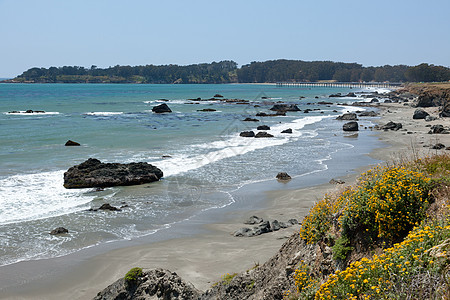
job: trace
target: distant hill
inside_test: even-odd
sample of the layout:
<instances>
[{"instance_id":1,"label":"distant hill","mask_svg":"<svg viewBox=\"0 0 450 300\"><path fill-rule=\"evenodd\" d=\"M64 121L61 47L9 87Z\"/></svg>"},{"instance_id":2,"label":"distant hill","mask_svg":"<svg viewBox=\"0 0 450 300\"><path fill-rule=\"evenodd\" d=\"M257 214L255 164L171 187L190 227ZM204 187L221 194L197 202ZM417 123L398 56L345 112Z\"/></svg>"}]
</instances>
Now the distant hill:
<instances>
[{"instance_id":1,"label":"distant hill","mask_svg":"<svg viewBox=\"0 0 450 300\"><path fill-rule=\"evenodd\" d=\"M239 68L235 61L225 61L188 65L184 66L174 65L116 66L102 69L93 65L89 68L77 66L70 66L43 68L33 67L15 78L5 82L40 83L157 83L170 84L203 83L266 83L284 81L306 81L333 80L341 82L357 82L361 81L368 82L372 81L381 82L441 82L450 80L450 71L449 67L430 65L425 63L415 66L397 65L393 66L387 65L379 67L365 67L360 64L325 61L309 61L279 59L262 62L252 62Z\"/></svg>"}]
</instances>

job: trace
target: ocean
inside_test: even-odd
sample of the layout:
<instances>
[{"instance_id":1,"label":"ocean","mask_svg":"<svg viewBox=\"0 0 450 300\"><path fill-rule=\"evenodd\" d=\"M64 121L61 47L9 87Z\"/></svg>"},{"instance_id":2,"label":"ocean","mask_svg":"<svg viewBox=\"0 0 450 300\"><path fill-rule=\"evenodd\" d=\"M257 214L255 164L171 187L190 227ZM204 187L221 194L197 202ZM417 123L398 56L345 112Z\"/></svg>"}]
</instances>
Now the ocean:
<instances>
[{"instance_id":1,"label":"ocean","mask_svg":"<svg viewBox=\"0 0 450 300\"><path fill-rule=\"evenodd\" d=\"M334 120L341 113L363 109L345 105L364 98L327 98L331 93L357 92L361 90L346 88L304 88L243 84L207 85L20 84L0 84L0 266L23 261L63 256L80 250L115 241L131 240L165 230L200 213L234 205L240 190L259 184L270 183L271 188L292 189L299 187L295 178L302 178L334 168L332 174L337 176L344 175L353 168L375 162L366 155L380 144L369 128L374 118L363 118L359 122L362 127L357 137L342 131L343 121ZM63 174L69 168L91 157L106 162L149 162L165 172L161 181L138 186L114 187L99 191L95 189L64 189ZM286 116L254 117L259 112L272 113L269 109L276 102L296 104L302 111L288 112ZM254 130L262 124L270 126L273 138L246 138L238 136L241 131ZM229 99L242 99L250 101L244 104L228 103L218 100L210 101L188 100L212 98L217 93ZM279 171L288 172L294 179L291 184L278 184L274 178ZM151 108L165 102L174 112L163 114L154 114ZM99 208L104 202L123 209L119 211L89 211L90 208ZM67 235L53 236L48 233L59 225L70 231ZM68 139L81 143L81 147L64 147ZM343 165L339 158L349 154L355 157ZM257 118L261 122L242 122L247 117ZM292 134L280 133L287 128L294 130ZM329 101L332 105L318 105L319 101ZM243 192L238 201L245 202L246 198ZM44 112L26 114L27 110ZM215 109L206 112L201 109Z\"/></svg>"}]
</instances>

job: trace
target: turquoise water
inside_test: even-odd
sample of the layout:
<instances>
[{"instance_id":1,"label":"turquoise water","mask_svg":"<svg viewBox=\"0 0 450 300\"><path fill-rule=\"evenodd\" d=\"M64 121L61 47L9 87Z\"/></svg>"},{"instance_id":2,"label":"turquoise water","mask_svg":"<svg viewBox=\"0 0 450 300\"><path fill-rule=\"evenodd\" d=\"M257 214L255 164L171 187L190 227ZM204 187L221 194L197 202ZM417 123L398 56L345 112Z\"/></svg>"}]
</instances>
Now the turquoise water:
<instances>
[{"instance_id":1,"label":"turquoise water","mask_svg":"<svg viewBox=\"0 0 450 300\"><path fill-rule=\"evenodd\" d=\"M342 122L334 120L337 115L355 108L340 104L362 99L348 98L328 98L328 94L340 92L344 94L353 90L342 88L318 88L306 89L268 85L180 85L10 84L0 84L0 265L26 260L58 256L106 242L148 235L191 217L200 211L226 206L234 202L233 193L241 186L267 180L272 180L278 171L285 171L294 177L326 169L331 154L349 150L372 141L368 133L361 132L359 139L351 142L342 135ZM67 190L62 186L64 170L93 156L105 162L121 162L144 161L154 164L164 172L163 180L148 185L110 188L99 192L92 189ZM290 112L285 116L259 118L261 122L241 122L247 117L254 117L257 112L269 112L269 108L277 101L297 104L300 109L316 109L307 114L300 112ZM239 137L239 131L254 130L261 124L269 125L274 138L256 139ZM250 100L249 104L235 104L218 101L193 101L187 99L209 99L217 93L229 98ZM128 205L121 212L88 212L87 209L97 207L106 202L116 206ZM174 111L169 114L153 114L152 107L164 102ZM65 236L49 236L48 231L62 225L71 231ZM64 147L64 143L69 139L79 142L82 147ZM316 104L324 100L336 103L328 106ZM292 128L294 134L282 134L281 130ZM29 114L23 112L30 109L46 112ZM205 108L214 108L215 112L198 112ZM371 120L361 120L361 124L369 126Z\"/></svg>"}]
</instances>

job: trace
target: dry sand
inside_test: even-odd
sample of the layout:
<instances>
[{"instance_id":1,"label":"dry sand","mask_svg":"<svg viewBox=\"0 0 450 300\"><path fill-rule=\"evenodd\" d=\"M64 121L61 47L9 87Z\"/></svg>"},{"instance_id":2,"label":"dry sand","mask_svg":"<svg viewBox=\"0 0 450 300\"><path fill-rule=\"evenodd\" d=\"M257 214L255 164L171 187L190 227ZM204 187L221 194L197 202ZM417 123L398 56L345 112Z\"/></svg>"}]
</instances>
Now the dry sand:
<instances>
[{"instance_id":1,"label":"dry sand","mask_svg":"<svg viewBox=\"0 0 450 300\"><path fill-rule=\"evenodd\" d=\"M257 264L261 264L276 253L287 237L299 230L299 225L286 229L250 238L234 238L230 233L244 226L241 222L251 215L256 215L268 219L286 220L290 218L302 219L313 204L326 193L340 188L340 186L326 184L318 186L292 191L268 191L269 205L262 210L247 211L226 216L225 222L206 225L205 232L192 237L173 239L141 246L129 247L111 251L105 254L86 259L59 278L21 286L19 290L12 290L5 293L0 292L0 299L91 299L101 290L125 274L132 267L139 266L147 269L161 267L175 272L201 290L206 290L224 274L244 271ZM447 150L430 150L422 145L440 143L450 146L450 135L429 135L426 125L442 124L449 127L450 121L441 119L430 122L411 119L415 109L398 104L383 104L382 117L378 122L383 125L389 121L401 122L406 131L374 131L380 138L391 146L387 148L376 149L371 156L387 162L419 155L425 155ZM342 179L348 183L353 183L357 177L355 174L370 168L367 166ZM436 116L437 108L428 108L427 111Z\"/></svg>"}]
</instances>

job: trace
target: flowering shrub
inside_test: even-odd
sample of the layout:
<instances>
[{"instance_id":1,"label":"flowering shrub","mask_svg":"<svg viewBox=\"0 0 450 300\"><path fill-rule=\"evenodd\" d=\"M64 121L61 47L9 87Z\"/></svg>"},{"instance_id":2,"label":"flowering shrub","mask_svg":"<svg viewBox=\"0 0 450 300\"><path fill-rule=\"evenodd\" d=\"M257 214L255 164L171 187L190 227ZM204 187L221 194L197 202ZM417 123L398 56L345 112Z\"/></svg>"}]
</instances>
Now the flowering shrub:
<instances>
[{"instance_id":1,"label":"flowering shrub","mask_svg":"<svg viewBox=\"0 0 450 300\"><path fill-rule=\"evenodd\" d=\"M311 209L308 215L304 219L302 225L300 229L300 236L309 243L314 243L322 239L331 226L332 225L333 215L342 209L343 203L349 191L343 193L343 195L336 200L326 195L323 199L317 202Z\"/></svg>"},{"instance_id":2,"label":"flowering shrub","mask_svg":"<svg viewBox=\"0 0 450 300\"><path fill-rule=\"evenodd\" d=\"M363 174L359 180L358 187L348 197L348 203L344 209L343 214L340 221L343 227L343 234L351 237L352 233L359 231L365 231L372 237L376 237L386 239L390 241L396 241L405 236L412 228L420 223L425 217L425 213L428 206L429 182L431 180L421 173L412 171L402 167L375 168Z\"/></svg>"},{"instance_id":3,"label":"flowering shrub","mask_svg":"<svg viewBox=\"0 0 450 300\"><path fill-rule=\"evenodd\" d=\"M381 256L374 255L372 259L364 258L351 264L348 268L341 272L337 271L329 277L327 281L321 285L315 295L315 299L403 299L410 295L422 295L421 299L428 299L434 293L443 294L448 292L450 257L450 222L445 224L433 224L429 226L425 225L415 228L406 238L403 242L396 244L392 248L386 249ZM443 242L446 247L435 247ZM431 256L432 249L439 249ZM443 282L444 290L439 288ZM418 285L417 280L423 281Z\"/></svg>"}]
</instances>

